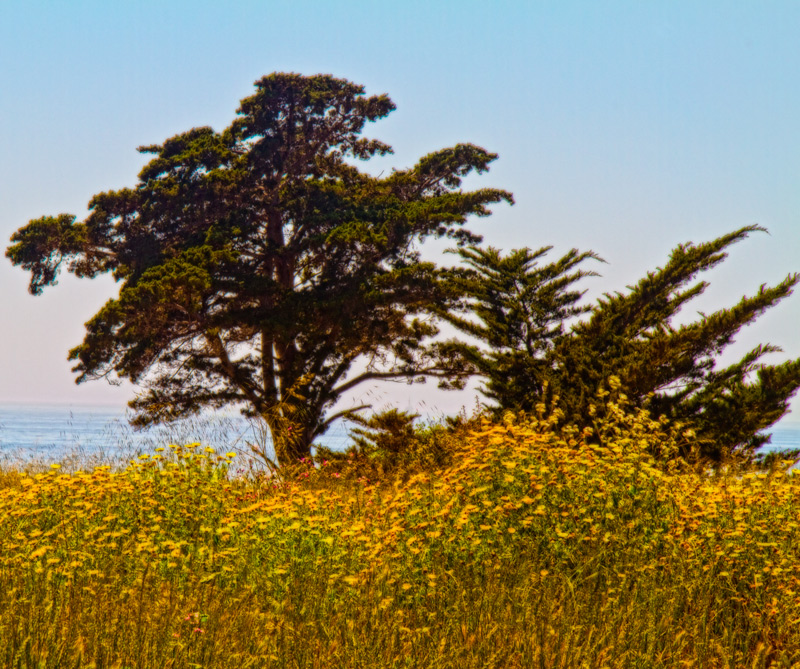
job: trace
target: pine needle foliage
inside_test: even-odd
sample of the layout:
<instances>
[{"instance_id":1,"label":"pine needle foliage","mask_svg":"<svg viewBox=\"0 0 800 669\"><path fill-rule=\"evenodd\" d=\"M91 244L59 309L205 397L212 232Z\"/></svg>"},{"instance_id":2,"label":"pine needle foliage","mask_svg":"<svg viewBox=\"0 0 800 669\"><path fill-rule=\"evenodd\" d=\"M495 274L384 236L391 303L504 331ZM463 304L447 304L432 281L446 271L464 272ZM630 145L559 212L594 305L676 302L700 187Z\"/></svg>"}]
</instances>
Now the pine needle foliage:
<instances>
[{"instance_id":1,"label":"pine needle foliage","mask_svg":"<svg viewBox=\"0 0 800 669\"><path fill-rule=\"evenodd\" d=\"M195 128L138 151L152 156L134 187L95 194L85 221L68 214L38 218L14 233L6 256L31 273L30 290L34 295L55 282L61 267L82 278L110 272L122 287L87 324L85 340L70 352L78 382L105 377L129 379L147 390L132 403L139 424L163 422L234 403L268 423L280 462L295 462L309 454L312 441L335 420L354 411L328 412L339 397L359 384L376 379L433 377L457 386L466 374L458 359L448 359L431 339L438 332L428 312L447 299L438 289L437 268L419 258L419 244L429 238L448 237L463 245L480 239L462 227L470 216L488 216L490 204L512 200L510 193L496 189L462 190L463 177L486 171L496 155L471 144L460 144L425 155L412 167L376 177L355 167L356 161L392 153L390 145L361 136L366 124L386 117L396 107L387 95L365 96L363 86L330 76L275 73L256 81L256 93L241 101L237 118L220 133L209 127ZM356 360L365 362L365 370L350 374Z\"/></svg>"},{"instance_id":2,"label":"pine needle foliage","mask_svg":"<svg viewBox=\"0 0 800 669\"><path fill-rule=\"evenodd\" d=\"M347 419L355 425L349 431L351 445L345 451L334 451L325 447L317 447L315 457L317 464L347 477L357 479L363 477L383 481L419 473L433 471L450 462L455 450L454 445L462 442L469 432L470 427L477 424L475 420L469 421L462 416L448 419L446 423L418 424L419 414L404 411L394 408L374 413L368 417L357 415Z\"/></svg>"},{"instance_id":3,"label":"pine needle foliage","mask_svg":"<svg viewBox=\"0 0 800 669\"><path fill-rule=\"evenodd\" d=\"M547 357L557 339L565 332L565 322L588 311L589 307L578 304L584 292L575 289L574 284L586 276L593 276L595 272L578 268L580 264L590 259L602 261L594 252L580 252L574 249L555 262L539 264L552 247L543 247L534 251L527 248L515 250L504 256L497 248L471 246L456 251L466 266L455 270L448 283L463 300L456 308L439 312L442 318L485 346L480 346L459 342L450 343L485 380L482 393L502 409L530 411L543 394L546 377Z\"/></svg>"},{"instance_id":4,"label":"pine needle foliage","mask_svg":"<svg viewBox=\"0 0 800 669\"><path fill-rule=\"evenodd\" d=\"M356 426L350 430L350 435L353 445L357 450L367 454L374 452L384 453L390 457L395 458L401 454L415 438L414 421L419 418L419 414L402 411L397 409L390 409L373 415L368 419L359 417L355 419Z\"/></svg>"},{"instance_id":5,"label":"pine needle foliage","mask_svg":"<svg viewBox=\"0 0 800 669\"><path fill-rule=\"evenodd\" d=\"M538 402L561 408L568 423L590 426L597 416L596 394L614 376L632 405L666 417L694 433L700 458L719 463L731 459L751 460L770 437L762 432L787 412L789 400L800 386L800 359L772 365L762 363L763 355L780 350L769 344L758 346L733 364L718 368L718 359L740 330L790 294L800 277L794 273L775 286L762 285L754 295L744 297L736 304L681 325L675 321L684 306L705 291L709 283L694 280L726 259L729 246L764 228L747 226L708 242L676 246L665 265L649 273L627 291L604 295L566 332L563 327L564 318L582 314L576 302L580 294L567 288L584 275L575 266L593 255L574 252L561 262L541 269L518 261L529 254L527 249L513 251L505 258L494 251L460 253L471 264L471 280L456 282L479 321L477 325L455 317L447 320L483 343L483 347L460 345L471 357L479 373L487 379L484 392L502 410L531 411ZM519 333L539 333L533 347ZM527 304L527 299L539 300L538 312ZM532 286L523 298L518 289L519 285ZM546 283L551 276L559 277L561 282Z\"/></svg>"}]
</instances>

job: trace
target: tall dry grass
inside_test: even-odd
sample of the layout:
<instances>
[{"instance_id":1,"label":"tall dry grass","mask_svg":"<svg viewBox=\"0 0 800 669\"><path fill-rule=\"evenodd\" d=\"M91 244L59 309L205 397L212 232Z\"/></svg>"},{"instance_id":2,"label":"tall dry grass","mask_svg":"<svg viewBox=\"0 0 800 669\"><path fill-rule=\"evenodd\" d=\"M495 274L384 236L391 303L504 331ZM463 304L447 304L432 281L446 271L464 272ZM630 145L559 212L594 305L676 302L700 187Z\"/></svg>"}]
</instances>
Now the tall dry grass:
<instances>
[{"instance_id":1,"label":"tall dry grass","mask_svg":"<svg viewBox=\"0 0 800 669\"><path fill-rule=\"evenodd\" d=\"M554 667L793 666L800 661L800 586L798 576L800 477L786 471L713 473L661 466L649 453L679 448L676 435L643 414L630 415L612 404L596 434L556 432L547 419L479 425L465 437L452 437L452 466L374 482L311 466L282 476L231 477L234 458L194 445L158 450L117 471L107 466L64 474L57 466L35 475L6 468L0 476L0 665L10 667Z\"/></svg>"}]
</instances>

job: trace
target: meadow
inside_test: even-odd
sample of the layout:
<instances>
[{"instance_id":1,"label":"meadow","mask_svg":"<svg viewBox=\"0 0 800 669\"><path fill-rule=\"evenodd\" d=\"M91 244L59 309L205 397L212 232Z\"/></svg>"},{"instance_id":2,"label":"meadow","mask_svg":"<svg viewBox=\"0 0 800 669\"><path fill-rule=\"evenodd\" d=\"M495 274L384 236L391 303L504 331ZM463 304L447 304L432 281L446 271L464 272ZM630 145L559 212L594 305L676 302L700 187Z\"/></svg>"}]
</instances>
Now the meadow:
<instances>
[{"instance_id":1,"label":"meadow","mask_svg":"<svg viewBox=\"0 0 800 669\"><path fill-rule=\"evenodd\" d=\"M795 569L800 549L800 476L781 463L768 471L690 467L674 455L691 447L691 434L611 403L597 430L559 430L553 418L478 420L447 436L448 462L436 469L412 467L370 478L348 460L309 462L293 469L268 474L234 474L238 456L193 444L162 447L123 466L68 471L57 464L38 472L5 464L0 478L0 667L456 667L791 667L800 662L800 583Z\"/></svg>"}]
</instances>

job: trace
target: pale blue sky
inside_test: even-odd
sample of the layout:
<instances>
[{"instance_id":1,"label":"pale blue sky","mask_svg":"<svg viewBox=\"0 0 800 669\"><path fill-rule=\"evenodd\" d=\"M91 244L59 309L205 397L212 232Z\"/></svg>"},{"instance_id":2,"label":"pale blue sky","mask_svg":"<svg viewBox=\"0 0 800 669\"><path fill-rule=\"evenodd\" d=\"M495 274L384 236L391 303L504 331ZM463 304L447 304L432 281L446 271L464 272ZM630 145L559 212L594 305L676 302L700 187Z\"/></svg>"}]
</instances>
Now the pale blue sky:
<instances>
[{"instance_id":1,"label":"pale blue sky","mask_svg":"<svg viewBox=\"0 0 800 669\"><path fill-rule=\"evenodd\" d=\"M198 125L226 126L256 78L273 71L326 72L366 85L368 93L388 92L399 108L387 119L369 128L369 133L394 145L396 154L374 169L408 166L424 153L464 140L501 154L491 173L470 183L513 190L517 203L471 225L490 243L499 247L555 245L555 253L574 247L593 249L609 261L601 278L589 284L592 294L622 288L662 262L677 242L706 240L743 225L759 222L771 230L736 247L726 265L709 275L712 286L698 310L727 306L764 282L775 283L800 266L800 2L595 2L354 2L139 1L135 3L3 1L0 10L0 238L4 240L32 217L63 212L85 215L88 199L96 192L133 184L143 161L134 149ZM26 274L0 261L3 325L0 337L0 400L123 404L133 391L99 382L75 387L65 353L82 339L83 324L114 291L112 282L67 279L38 299L26 294ZM737 353L765 340L784 347L786 356L800 357L800 293L776 308L742 334ZM375 392L381 400L419 409L419 400L448 411L472 401L470 395L443 395L402 385Z\"/></svg>"}]
</instances>

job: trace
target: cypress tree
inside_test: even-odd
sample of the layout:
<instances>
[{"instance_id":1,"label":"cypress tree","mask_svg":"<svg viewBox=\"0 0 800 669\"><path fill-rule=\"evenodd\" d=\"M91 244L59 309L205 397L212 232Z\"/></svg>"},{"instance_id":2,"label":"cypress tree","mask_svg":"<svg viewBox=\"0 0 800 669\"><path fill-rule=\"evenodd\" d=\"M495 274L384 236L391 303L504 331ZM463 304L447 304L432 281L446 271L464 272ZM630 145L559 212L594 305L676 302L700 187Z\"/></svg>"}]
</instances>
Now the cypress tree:
<instances>
[{"instance_id":1,"label":"cypress tree","mask_svg":"<svg viewBox=\"0 0 800 669\"><path fill-rule=\"evenodd\" d=\"M474 357L476 370L487 379L484 392L500 409L530 410L535 402L556 403L570 423L582 426L591 424L599 389L613 376L619 377L622 391L633 406L648 409L654 417L665 416L693 431L702 458L719 463L734 458L750 460L770 437L763 432L786 413L790 399L800 385L800 359L772 365L762 363L763 355L780 350L771 344L759 345L733 364L718 368L719 355L733 342L738 331L790 294L800 277L794 273L773 287L762 285L754 295L744 297L736 304L680 326L674 322L684 305L704 292L709 283L695 280L698 275L720 264L727 256L727 248L763 227L748 226L703 244L682 244L674 249L664 267L654 270L624 292L603 295L567 332L562 318L580 314L575 290L567 290L581 273L573 268L592 254L572 254L575 261L563 272L561 284L555 283L559 301L547 293L537 268L504 260L525 255L527 249L512 251L505 259L497 253L477 254L472 249L466 258L474 274L471 281L454 280L481 325L466 325L466 319L449 319L452 324L483 342L484 347L458 345ZM524 306L512 288L527 281L534 287L528 294L548 298L539 304L540 311ZM541 332L544 339L531 350L516 339L502 334L507 331L522 332ZM543 330L541 311L552 311L550 326ZM488 286L503 287L499 292L480 287L482 279ZM501 313L512 322L504 325L496 315ZM501 325L499 337L488 333ZM520 387L497 392L518 383ZM519 301L517 308L507 307Z\"/></svg>"},{"instance_id":2,"label":"cypress tree","mask_svg":"<svg viewBox=\"0 0 800 669\"><path fill-rule=\"evenodd\" d=\"M486 346L450 341L451 348L465 359L484 380L482 393L503 409L530 411L542 395L548 361L547 356L562 333L567 321L588 311L588 307L577 304L584 293L574 288L575 282L596 272L577 268L580 264L589 259L601 260L595 253L572 250L555 262L539 264L553 247L542 247L535 251L525 248L513 251L504 257L497 248L472 246L456 250L466 266L454 270L449 279L450 289L462 299L449 311L441 310L440 317Z\"/></svg>"},{"instance_id":3,"label":"cypress tree","mask_svg":"<svg viewBox=\"0 0 800 669\"><path fill-rule=\"evenodd\" d=\"M391 146L362 134L368 124L386 117L396 107L387 95L365 96L364 87L332 76L274 73L257 81L255 93L241 101L236 117L226 129L194 128L139 151L151 156L134 187L99 193L91 199L89 215L81 221L68 214L36 218L13 234L6 256L31 274L30 290L34 295L56 282L61 267L81 278L111 273L120 285L119 292L86 325L85 340L70 352L78 382L102 378L126 378L144 389L132 403L138 425L177 419L210 408L235 405L266 423L282 465L308 456L313 442L333 421L366 407L332 411L340 397L360 384L374 380L435 378L457 386L465 376L456 359L441 358L430 313L447 299L440 293L437 267L421 259L419 247L426 239L448 237L463 245L480 239L463 226L471 216L487 216L493 203L513 201L510 193L497 189L462 189L463 178L487 171L497 155L471 144L460 144L422 156L414 166L377 177L357 167L357 161L392 153Z\"/></svg>"}]
</instances>

